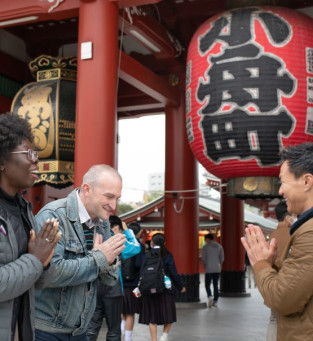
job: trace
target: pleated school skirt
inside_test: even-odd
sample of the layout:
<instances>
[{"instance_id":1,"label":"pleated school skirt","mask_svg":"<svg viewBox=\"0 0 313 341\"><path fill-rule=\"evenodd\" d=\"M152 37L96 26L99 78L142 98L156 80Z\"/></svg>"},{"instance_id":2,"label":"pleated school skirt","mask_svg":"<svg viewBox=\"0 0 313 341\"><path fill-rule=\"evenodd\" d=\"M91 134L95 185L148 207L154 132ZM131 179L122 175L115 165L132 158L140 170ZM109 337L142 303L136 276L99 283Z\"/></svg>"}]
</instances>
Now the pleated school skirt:
<instances>
[{"instance_id":1,"label":"pleated school skirt","mask_svg":"<svg viewBox=\"0 0 313 341\"><path fill-rule=\"evenodd\" d=\"M142 310L139 316L139 323L144 324L148 324L150 323L160 325L176 322L177 320L176 314L175 297L173 294L170 294L166 292L160 294L143 296L142 299Z\"/></svg>"},{"instance_id":2,"label":"pleated school skirt","mask_svg":"<svg viewBox=\"0 0 313 341\"><path fill-rule=\"evenodd\" d=\"M142 302L142 297L135 297L132 292L135 288L129 287L124 287L124 294L122 298L122 305L121 312L126 315L129 314L136 314L134 313L140 314L141 310Z\"/></svg>"}]
</instances>

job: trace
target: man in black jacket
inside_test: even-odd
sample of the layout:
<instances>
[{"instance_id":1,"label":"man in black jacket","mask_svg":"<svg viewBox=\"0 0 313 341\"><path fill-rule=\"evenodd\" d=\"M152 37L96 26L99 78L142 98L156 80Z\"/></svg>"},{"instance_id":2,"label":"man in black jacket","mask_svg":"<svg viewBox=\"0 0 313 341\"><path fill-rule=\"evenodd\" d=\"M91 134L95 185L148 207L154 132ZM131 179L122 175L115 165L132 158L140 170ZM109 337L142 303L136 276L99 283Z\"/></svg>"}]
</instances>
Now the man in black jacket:
<instances>
[{"instance_id":1,"label":"man in black jacket","mask_svg":"<svg viewBox=\"0 0 313 341\"><path fill-rule=\"evenodd\" d=\"M88 341L97 341L103 320L105 317L108 330L106 337L106 341L121 341L121 305L123 293L122 285L120 280L121 276L114 286L105 285L102 283L98 282L97 287L97 305L93 316L89 324L87 332L87 337ZM125 243L125 248L122 252L121 256L125 259L140 252L140 246L135 237L133 232L127 229L126 223L122 223L120 218L112 214L109 219L112 234L123 233L125 232L127 241Z\"/></svg>"}]
</instances>

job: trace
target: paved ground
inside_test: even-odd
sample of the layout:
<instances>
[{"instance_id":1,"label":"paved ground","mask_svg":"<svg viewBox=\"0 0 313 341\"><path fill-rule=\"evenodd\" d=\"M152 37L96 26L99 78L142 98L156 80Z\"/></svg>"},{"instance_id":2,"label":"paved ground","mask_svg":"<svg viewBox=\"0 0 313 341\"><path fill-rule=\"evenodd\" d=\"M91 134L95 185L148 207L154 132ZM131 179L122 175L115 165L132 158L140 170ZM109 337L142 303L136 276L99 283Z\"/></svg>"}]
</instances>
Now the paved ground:
<instances>
[{"instance_id":1,"label":"paved ground","mask_svg":"<svg viewBox=\"0 0 313 341\"><path fill-rule=\"evenodd\" d=\"M251 293L251 297L239 298L220 298L218 307L196 309L177 308L178 321L173 325L169 335L169 341L245 341L265 341L267 324L270 313L268 308L263 305L263 301L257 289L247 289ZM146 325L141 325L137 323L138 315L136 315L136 322L133 335L133 341L149 341L150 339L148 328ZM200 294L201 302L206 302L203 277L201 275ZM106 328L105 321L98 340L105 341ZM158 338L162 333L161 325L158 329Z\"/></svg>"},{"instance_id":2,"label":"paved ground","mask_svg":"<svg viewBox=\"0 0 313 341\"><path fill-rule=\"evenodd\" d=\"M267 324L270 313L269 309L263 305L263 301L257 289L247 289L251 293L251 297L239 298L228 298L220 297L218 308L212 307L211 309L205 308L181 308L179 304L177 309L178 321L173 324L169 336L169 341L265 341ZM133 341L150 341L148 326L137 323L138 315L136 315L136 321L133 336ZM205 293L203 275L201 275L200 294L200 304L195 304L197 307L206 305L206 295ZM98 341L105 341L106 329L106 325L104 321ZM161 325L158 329L158 338L162 333ZM15 341L19 340L16 336Z\"/></svg>"}]
</instances>

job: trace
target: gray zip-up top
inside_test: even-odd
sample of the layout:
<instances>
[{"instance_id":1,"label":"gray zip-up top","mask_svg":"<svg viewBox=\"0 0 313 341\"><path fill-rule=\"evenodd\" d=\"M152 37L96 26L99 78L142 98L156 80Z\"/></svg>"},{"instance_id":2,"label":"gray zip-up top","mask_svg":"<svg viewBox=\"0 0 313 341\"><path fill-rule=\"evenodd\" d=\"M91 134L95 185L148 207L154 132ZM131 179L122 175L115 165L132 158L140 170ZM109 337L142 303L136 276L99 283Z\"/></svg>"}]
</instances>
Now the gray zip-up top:
<instances>
[{"instance_id":1,"label":"gray zip-up top","mask_svg":"<svg viewBox=\"0 0 313 341\"><path fill-rule=\"evenodd\" d=\"M205 273L220 273L221 271L221 264L223 263L224 259L224 252L222 246L213 240L203 246L202 253L202 260L204 265L205 271Z\"/></svg>"},{"instance_id":2,"label":"gray zip-up top","mask_svg":"<svg viewBox=\"0 0 313 341\"><path fill-rule=\"evenodd\" d=\"M52 267L48 270L43 272L42 262L32 254L25 253L18 258L18 241L15 236L14 229L7 217L7 214L0 205L0 341L11 341L11 327L13 315L13 306L15 298L25 293L24 306L22 327L23 341L34 341L34 285L41 287L50 276L54 277L54 268ZM30 204L18 195L20 200L22 200L26 203L27 216L32 227L35 228L35 221L32 213Z\"/></svg>"}]
</instances>

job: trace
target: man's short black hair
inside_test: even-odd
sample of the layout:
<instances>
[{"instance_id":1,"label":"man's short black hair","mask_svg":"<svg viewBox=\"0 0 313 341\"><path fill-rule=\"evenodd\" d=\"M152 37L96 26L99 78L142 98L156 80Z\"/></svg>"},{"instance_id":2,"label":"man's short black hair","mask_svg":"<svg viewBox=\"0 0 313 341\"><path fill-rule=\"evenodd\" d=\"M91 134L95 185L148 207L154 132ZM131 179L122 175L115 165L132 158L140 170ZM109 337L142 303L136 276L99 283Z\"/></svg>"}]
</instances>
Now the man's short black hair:
<instances>
[{"instance_id":1,"label":"man's short black hair","mask_svg":"<svg viewBox=\"0 0 313 341\"><path fill-rule=\"evenodd\" d=\"M135 235L136 235L140 232L141 228L140 224L136 222L133 222L129 224L128 227L129 229L133 230L134 234Z\"/></svg>"},{"instance_id":2,"label":"man's short black hair","mask_svg":"<svg viewBox=\"0 0 313 341\"><path fill-rule=\"evenodd\" d=\"M109 220L111 229L115 226L117 226L118 225L120 230L123 231L122 221L121 220L118 216L112 215L109 218Z\"/></svg>"},{"instance_id":3,"label":"man's short black hair","mask_svg":"<svg viewBox=\"0 0 313 341\"><path fill-rule=\"evenodd\" d=\"M278 221L283 221L284 219L289 213L287 209L287 205L285 201L280 201L275 208L275 213Z\"/></svg>"},{"instance_id":4,"label":"man's short black hair","mask_svg":"<svg viewBox=\"0 0 313 341\"><path fill-rule=\"evenodd\" d=\"M290 172L294 174L295 178L297 179L307 172L313 174L313 143L308 142L301 144L297 145L288 147L281 151L282 160L288 162L288 167Z\"/></svg>"},{"instance_id":5,"label":"man's short black hair","mask_svg":"<svg viewBox=\"0 0 313 341\"><path fill-rule=\"evenodd\" d=\"M153 243L157 246L163 246L165 242L165 237L163 233L155 233L152 237L152 239Z\"/></svg>"},{"instance_id":6,"label":"man's short black hair","mask_svg":"<svg viewBox=\"0 0 313 341\"><path fill-rule=\"evenodd\" d=\"M214 239L214 235L211 233L209 233L205 235L205 239L215 240Z\"/></svg>"}]
</instances>

